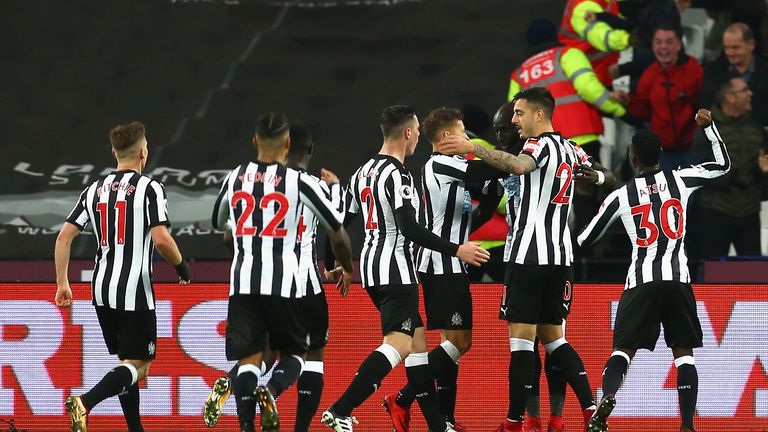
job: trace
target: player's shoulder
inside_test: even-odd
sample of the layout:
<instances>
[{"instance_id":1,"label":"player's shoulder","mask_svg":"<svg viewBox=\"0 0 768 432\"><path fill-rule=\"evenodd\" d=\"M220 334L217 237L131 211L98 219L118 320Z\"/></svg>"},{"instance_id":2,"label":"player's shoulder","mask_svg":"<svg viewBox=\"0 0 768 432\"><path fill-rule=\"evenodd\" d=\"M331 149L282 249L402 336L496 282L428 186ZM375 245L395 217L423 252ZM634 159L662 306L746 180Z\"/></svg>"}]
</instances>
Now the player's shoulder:
<instances>
[{"instance_id":1,"label":"player's shoulder","mask_svg":"<svg viewBox=\"0 0 768 432\"><path fill-rule=\"evenodd\" d=\"M411 174L399 160L390 156L386 156L380 155L378 156L383 156L382 159L383 162L379 169L381 174L393 177L397 176L410 178Z\"/></svg>"},{"instance_id":2,"label":"player's shoulder","mask_svg":"<svg viewBox=\"0 0 768 432\"><path fill-rule=\"evenodd\" d=\"M435 153L428 159L428 163L447 165L452 166L463 165L468 163L468 160L464 156L460 155L447 155L443 154Z\"/></svg>"}]
</instances>

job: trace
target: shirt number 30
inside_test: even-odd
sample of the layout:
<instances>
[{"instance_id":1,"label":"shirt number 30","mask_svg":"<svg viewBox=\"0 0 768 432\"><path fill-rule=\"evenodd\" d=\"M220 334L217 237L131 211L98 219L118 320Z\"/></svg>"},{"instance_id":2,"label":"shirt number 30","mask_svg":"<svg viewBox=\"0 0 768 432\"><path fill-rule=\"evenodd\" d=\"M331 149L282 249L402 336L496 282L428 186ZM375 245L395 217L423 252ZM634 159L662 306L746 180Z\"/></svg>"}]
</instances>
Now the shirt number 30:
<instances>
[{"instance_id":1,"label":"shirt number 30","mask_svg":"<svg viewBox=\"0 0 768 432\"><path fill-rule=\"evenodd\" d=\"M684 226L683 205L678 199L673 198L663 202L659 212L659 216L661 231L668 238L674 240L682 238ZM647 236L641 239L639 231L636 244L641 247L648 247L657 241L659 236L659 226L650 220L650 214L652 210L652 203L647 203L630 208L633 216L640 214L640 222L639 227L644 230ZM670 225L670 217L675 215L670 213L673 209L676 212L675 228Z\"/></svg>"}]
</instances>

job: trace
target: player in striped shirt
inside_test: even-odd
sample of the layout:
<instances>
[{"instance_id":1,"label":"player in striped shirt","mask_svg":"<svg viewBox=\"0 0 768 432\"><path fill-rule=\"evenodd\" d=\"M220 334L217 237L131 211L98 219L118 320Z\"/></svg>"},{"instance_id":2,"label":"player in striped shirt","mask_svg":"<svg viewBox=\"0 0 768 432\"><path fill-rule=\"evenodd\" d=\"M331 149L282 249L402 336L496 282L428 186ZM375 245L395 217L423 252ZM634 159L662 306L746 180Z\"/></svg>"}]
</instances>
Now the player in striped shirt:
<instances>
[{"instance_id":1,"label":"player in striped shirt","mask_svg":"<svg viewBox=\"0 0 768 432\"><path fill-rule=\"evenodd\" d=\"M366 358L346 391L322 416L324 422L337 432L351 432L355 421L351 415L352 411L366 400L378 387L382 379L405 357L407 379L418 395L435 385L429 369L426 351L411 355L413 334L424 329L418 309L418 283L412 243L456 257L475 266L487 261L488 253L473 243L457 244L444 240L427 230L416 221L418 195L411 175L403 165L404 158L414 153L419 137L419 122L414 110L406 106L399 105L386 108L382 114L380 124L384 140L380 151L353 174L348 187L349 206L348 222L358 213L362 213L366 232L361 258L361 269L363 285L380 312L383 338L383 343ZM434 431L454 431L439 414L432 398L432 406L421 405L430 429Z\"/></svg>"},{"instance_id":2,"label":"player in striped shirt","mask_svg":"<svg viewBox=\"0 0 768 432\"><path fill-rule=\"evenodd\" d=\"M534 340L538 336L551 357L553 364L558 366L578 397L586 425L595 409L593 396L581 358L563 336L562 323L568 312L564 299L571 290L573 276L572 265L573 255L570 233L567 223L572 203L574 165L592 165L590 158L582 149L553 130L551 121L555 100L546 88L532 87L517 94L512 121L526 141L519 155L488 149L459 138L453 138L439 147L441 151L450 154L474 153L492 166L520 176L520 196L511 235L506 244L505 261L509 260L499 317L507 321L510 336L509 405L507 417L497 430L501 432L523 431L522 423L526 400L534 367Z\"/></svg>"},{"instance_id":3,"label":"player in striped shirt","mask_svg":"<svg viewBox=\"0 0 768 432\"><path fill-rule=\"evenodd\" d=\"M129 431L143 431L139 411L139 395L138 382L144 379L155 356L157 343L154 292L151 280L153 248L157 249L164 259L175 266L181 284L188 284L191 278L189 269L168 229L170 222L168 218L166 196L163 185L141 174L148 157L148 146L144 125L136 121L111 129L109 136L113 154L118 162L114 172L94 182L83 191L57 237L55 249L55 260L57 283L55 302L59 307L70 307L73 301L67 273L72 241L88 224L92 225L98 246L92 284L92 299L109 353L117 356L121 364L105 375L103 379L84 395L68 397L65 406L71 418L71 431L82 432L87 430L87 413L103 400L118 394Z\"/></svg>"},{"instance_id":4,"label":"player in striped shirt","mask_svg":"<svg viewBox=\"0 0 768 432\"><path fill-rule=\"evenodd\" d=\"M318 270L316 245L317 229L317 219L310 207L304 206L299 221L297 240L300 244L299 268L297 275L297 286L306 287L306 296L301 298L300 305L309 324L309 338L308 351L303 370L297 382L298 402L294 432L306 432L318 408L324 383L324 348L328 340L329 319L327 301ZM286 165L307 174L329 193L339 212L343 212L343 193L336 176L323 169L322 174L330 183L306 172L315 147L311 132L305 125L292 123L290 129L291 146L286 157ZM222 409L231 393L232 385L235 381L239 367L237 363L230 371L228 375L217 379L204 407L204 421L208 427L214 427L222 414ZM274 353L267 349L262 360L261 370L262 374L271 369L275 359ZM225 243L234 251L232 232L228 230L225 234Z\"/></svg>"},{"instance_id":5,"label":"player in striped shirt","mask_svg":"<svg viewBox=\"0 0 768 432\"><path fill-rule=\"evenodd\" d=\"M350 283L352 268L348 238L341 225L343 214L338 202L334 204L329 192L308 174L283 166L290 144L289 125L285 115L272 113L259 116L253 144L258 148L258 160L240 165L227 176L214 206L213 224L219 228L234 227L235 252L231 269L230 293L227 322L226 355L229 360L238 360L239 364L234 386L241 431L254 431L255 407L260 406L262 432L279 430L280 423L274 399L297 380L303 368L308 346L309 330L299 300L306 295L306 285L297 284L300 245L297 241L302 208L309 207L327 231L344 270L339 288L345 293ZM258 386L263 355L267 346L280 353L280 361L266 386Z\"/></svg>"},{"instance_id":6,"label":"player in striped shirt","mask_svg":"<svg viewBox=\"0 0 768 432\"><path fill-rule=\"evenodd\" d=\"M459 358L470 349L472 334L472 302L466 265L457 258L431 249L421 248L418 254L418 276L422 285L427 318L427 330L440 330L441 343L428 354L430 370L436 381L440 415L459 432L465 431L462 425L456 423L454 414ZM430 112L424 120L423 127L425 135L433 147L433 153L422 169L422 187L424 199L423 225L434 234L457 244L462 244L468 241L473 208L467 183L482 183L487 180L507 177L507 173L498 170L479 160L468 160L461 156L450 156L441 154L436 150L440 142L452 134L467 137L461 111L454 108L441 107ZM417 392L408 384L397 393L385 397L384 405L392 418L396 431L405 432L409 430L411 404L417 397ZM417 329L413 341L412 355L426 355L427 345L425 332ZM423 408L424 403L421 399L434 397L436 388L432 384L426 393L422 392L419 398Z\"/></svg>"},{"instance_id":7,"label":"player in striped shirt","mask_svg":"<svg viewBox=\"0 0 768 432\"><path fill-rule=\"evenodd\" d=\"M682 421L681 432L692 432L698 389L698 377L693 356L693 348L702 347L702 330L697 314L695 297L691 286L684 243L685 239L688 201L692 193L713 180L726 174L730 168L730 157L708 110L700 109L694 118L712 144L713 161L674 170L659 170L660 142L650 131L640 131L633 138L630 147L630 159L640 174L621 188L611 193L601 205L598 213L577 238L580 244L592 244L603 235L611 223L620 218L632 244L632 260L616 316L613 341L613 352L605 366L602 382L604 396L589 424L588 432L603 432L608 430L607 418L615 405L615 396L627 372L629 364L638 349L654 350L663 323L666 343L672 350L677 371L677 384Z\"/></svg>"}]
</instances>

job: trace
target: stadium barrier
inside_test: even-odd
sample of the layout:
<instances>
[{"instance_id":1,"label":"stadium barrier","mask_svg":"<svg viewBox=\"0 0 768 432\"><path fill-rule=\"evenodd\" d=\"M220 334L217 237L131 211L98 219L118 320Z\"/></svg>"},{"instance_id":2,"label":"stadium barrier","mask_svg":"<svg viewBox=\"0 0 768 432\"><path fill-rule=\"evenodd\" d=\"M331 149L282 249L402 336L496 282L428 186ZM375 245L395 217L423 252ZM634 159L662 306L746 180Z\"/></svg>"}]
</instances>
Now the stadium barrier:
<instances>
[{"instance_id":1,"label":"stadium barrier","mask_svg":"<svg viewBox=\"0 0 768 432\"><path fill-rule=\"evenodd\" d=\"M54 284L3 284L0 293L0 431L45 431L68 430L68 419L62 408L65 397L86 391L115 365L115 359L107 355L86 284L73 285L75 302L70 309L59 309L53 304ZM700 383L696 425L699 431L768 431L768 285L699 285L695 286L705 346L695 351ZM171 431L204 431L200 410L214 380L232 366L224 357L224 335L228 286L218 284L156 285L158 328L157 358L141 391L141 406L146 430ZM470 430L492 430L506 416L507 396L508 344L506 326L497 319L502 285L474 285L474 342L471 350L461 361L457 417ZM632 363L611 422L611 431L678 430L675 372L671 356L661 337L654 352L640 352ZM330 285L328 296L331 318L330 341L326 351L325 382L321 411L342 393L362 359L381 342L378 314L360 286L353 286L348 298L341 298ZM583 357L592 384L598 393L603 365L611 350L611 329L621 285L576 285L566 336ZM379 404L386 393L393 392L406 381L401 365L382 384L378 392L354 413L360 422L356 430L372 432L391 431L389 419ZM126 430L117 397L99 404L89 417L89 431ZM296 398L295 389L289 389L278 401L285 430L292 430ZM581 430L581 415L575 398L569 390L565 414L569 431ZM235 405L231 400L217 430L236 430ZM415 404L413 431L427 431ZM542 390L542 414L548 413L548 400ZM430 334L431 345L437 343L438 335ZM326 430L318 421L312 430Z\"/></svg>"}]
</instances>

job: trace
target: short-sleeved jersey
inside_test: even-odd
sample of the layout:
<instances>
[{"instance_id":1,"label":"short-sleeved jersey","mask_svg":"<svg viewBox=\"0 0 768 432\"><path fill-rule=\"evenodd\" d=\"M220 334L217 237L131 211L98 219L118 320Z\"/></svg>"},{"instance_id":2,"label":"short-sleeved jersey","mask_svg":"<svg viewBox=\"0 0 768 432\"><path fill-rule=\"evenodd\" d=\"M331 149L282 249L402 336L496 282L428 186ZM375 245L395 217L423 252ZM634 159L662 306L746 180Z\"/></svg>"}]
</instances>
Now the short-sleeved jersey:
<instances>
[{"instance_id":1,"label":"short-sleeved jersey","mask_svg":"<svg viewBox=\"0 0 768 432\"><path fill-rule=\"evenodd\" d=\"M473 209L470 194L465 187L465 177L469 162L461 156L449 156L436 153L432 155L423 168L421 178L424 201L423 215L426 228L436 235L455 244L464 244L468 240L471 214ZM426 248L420 248L418 254L418 271L431 274L458 274L467 273L466 265L457 258Z\"/></svg>"},{"instance_id":2,"label":"short-sleeved jersey","mask_svg":"<svg viewBox=\"0 0 768 432\"><path fill-rule=\"evenodd\" d=\"M300 245L299 268L297 276L297 282L298 286L305 286L307 295L316 294L320 294L323 289L317 265L317 248L316 244L317 230L317 218L309 206L304 206L299 221L297 240ZM343 193L339 184L334 184L329 186L321 179L311 174L305 173L308 177L317 182L320 187L328 193L338 213L344 213L344 201Z\"/></svg>"},{"instance_id":3,"label":"short-sleeved jersey","mask_svg":"<svg viewBox=\"0 0 768 432\"><path fill-rule=\"evenodd\" d=\"M566 139L556 132L550 132L527 140L520 154L521 158L531 156L537 165L535 170L520 177L519 191L520 195L519 207L515 209L515 219L511 229L512 235L505 248L505 260L521 264L550 265L570 265L574 257L569 228L567 223L571 208L573 188L573 167L579 164L591 165L591 159L578 145Z\"/></svg>"},{"instance_id":4,"label":"short-sleeved jersey","mask_svg":"<svg viewBox=\"0 0 768 432\"><path fill-rule=\"evenodd\" d=\"M222 228L228 224L232 228L235 246L233 260L230 272L230 294L248 294L273 295L288 298L300 298L306 294L306 286L299 286L296 281L298 270L300 245L297 240L303 206L307 206L317 217L319 224L334 231L340 228L344 214L332 201L328 189L323 187L311 176L277 163L250 162L236 167L225 179L214 206L213 225Z\"/></svg>"},{"instance_id":5,"label":"short-sleeved jersey","mask_svg":"<svg viewBox=\"0 0 768 432\"><path fill-rule=\"evenodd\" d=\"M417 211L419 206L418 194L412 177L400 161L389 155L376 155L357 170L351 178L347 190L347 201L349 213L362 213L364 223L365 237L361 253L361 268L362 282L365 287L398 284L418 284L413 252L413 243L404 236L397 226L394 212L404 206L410 206Z\"/></svg>"},{"instance_id":6,"label":"short-sleeved jersey","mask_svg":"<svg viewBox=\"0 0 768 432\"><path fill-rule=\"evenodd\" d=\"M92 304L122 311L136 311L153 310L155 306L154 293L151 280L152 272L153 245L150 231L154 226L164 225L171 226L168 218L166 193L162 184L132 170L115 171L88 186L81 194L67 221L82 230L90 223L96 236L97 248L92 283Z\"/></svg>"},{"instance_id":7,"label":"short-sleeved jersey","mask_svg":"<svg viewBox=\"0 0 768 432\"><path fill-rule=\"evenodd\" d=\"M714 161L675 170L658 170L640 175L610 194L601 205L597 214L578 236L578 244L592 244L602 236L613 221L620 218L632 244L632 258L625 284L626 289L654 281L677 281L689 284L690 278L684 244L688 214L686 209L690 194L708 182L727 173L730 167L730 160L725 145L713 123L704 130L712 145Z\"/></svg>"}]
</instances>

